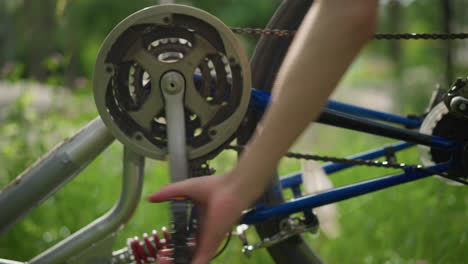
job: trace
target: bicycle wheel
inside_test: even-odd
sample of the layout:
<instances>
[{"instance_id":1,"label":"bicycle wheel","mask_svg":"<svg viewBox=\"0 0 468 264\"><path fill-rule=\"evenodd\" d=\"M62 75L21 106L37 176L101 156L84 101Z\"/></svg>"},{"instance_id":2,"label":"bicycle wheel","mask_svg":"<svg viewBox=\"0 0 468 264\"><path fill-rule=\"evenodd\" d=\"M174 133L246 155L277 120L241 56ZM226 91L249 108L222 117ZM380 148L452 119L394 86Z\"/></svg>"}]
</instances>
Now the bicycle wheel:
<instances>
[{"instance_id":1,"label":"bicycle wheel","mask_svg":"<svg viewBox=\"0 0 468 264\"><path fill-rule=\"evenodd\" d=\"M268 36L264 36L260 38L251 61L252 75L252 85L257 89L264 91L270 91L280 66L292 40L291 38L281 38ZM270 254L276 263L280 264L299 263L324 263L314 252L301 236L296 236L268 248ZM283 0L268 24L266 28L272 28L294 30L298 28L314 0ZM253 133L257 123L261 119L261 114L254 111L250 111L248 121L244 128L239 138L240 144L245 144ZM284 201L282 194L274 190L274 186L279 186L279 182L278 177L275 177L270 187L261 199L261 203L267 205L274 205ZM255 226L261 238L269 237L275 234L279 231L279 224L282 218L276 218Z\"/></svg>"}]
</instances>

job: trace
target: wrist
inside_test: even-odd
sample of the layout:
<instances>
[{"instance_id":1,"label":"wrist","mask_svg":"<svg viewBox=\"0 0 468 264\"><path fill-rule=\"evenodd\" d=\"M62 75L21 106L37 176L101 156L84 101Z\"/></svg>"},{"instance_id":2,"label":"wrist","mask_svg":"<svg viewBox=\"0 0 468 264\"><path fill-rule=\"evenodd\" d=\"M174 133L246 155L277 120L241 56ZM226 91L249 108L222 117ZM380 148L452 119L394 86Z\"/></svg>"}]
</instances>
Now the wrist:
<instances>
[{"instance_id":1,"label":"wrist","mask_svg":"<svg viewBox=\"0 0 468 264\"><path fill-rule=\"evenodd\" d=\"M259 162L254 158L249 155L242 155L237 165L230 173L226 175L229 178L225 182L229 183L229 189L231 189L233 194L239 196L243 201L246 207L250 206L262 195L273 176L276 170L277 162L273 161L268 162L265 160Z\"/></svg>"}]
</instances>

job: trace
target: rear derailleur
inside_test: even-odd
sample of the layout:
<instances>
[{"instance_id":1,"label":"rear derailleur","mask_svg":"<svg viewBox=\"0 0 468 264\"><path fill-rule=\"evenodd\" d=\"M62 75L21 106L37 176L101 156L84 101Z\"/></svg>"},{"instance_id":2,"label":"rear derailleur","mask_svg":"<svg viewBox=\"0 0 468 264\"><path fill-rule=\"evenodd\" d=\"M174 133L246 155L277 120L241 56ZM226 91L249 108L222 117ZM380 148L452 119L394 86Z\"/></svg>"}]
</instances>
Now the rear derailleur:
<instances>
[{"instance_id":1,"label":"rear derailleur","mask_svg":"<svg viewBox=\"0 0 468 264\"><path fill-rule=\"evenodd\" d=\"M459 182L466 182L468 173L468 82L468 78L459 78L454 83L449 90L440 96L438 101L425 117L420 129L420 132L434 136L438 136L460 142L460 144L455 151L451 150L445 150L436 148L420 147L422 161L425 166L434 164L451 161L453 165L451 170L448 171L448 177Z\"/></svg>"}]
</instances>

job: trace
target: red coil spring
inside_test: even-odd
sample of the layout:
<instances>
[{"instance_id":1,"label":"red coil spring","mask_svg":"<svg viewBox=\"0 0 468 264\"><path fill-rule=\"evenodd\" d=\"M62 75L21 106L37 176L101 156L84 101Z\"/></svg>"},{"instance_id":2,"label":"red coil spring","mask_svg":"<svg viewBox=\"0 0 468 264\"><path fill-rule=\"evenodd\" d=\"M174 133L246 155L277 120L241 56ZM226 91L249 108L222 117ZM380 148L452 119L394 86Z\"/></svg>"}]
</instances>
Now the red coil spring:
<instances>
[{"instance_id":1,"label":"red coil spring","mask_svg":"<svg viewBox=\"0 0 468 264\"><path fill-rule=\"evenodd\" d=\"M170 239L167 229L164 226L162 229L164 239L160 239L157 231L155 230L152 231L152 236L150 237L147 233L143 234L143 242L140 241L138 237L130 238L128 240L128 247L131 251L137 264L150 263L154 263L158 261L158 258L165 257L169 256L172 251Z\"/></svg>"}]
</instances>

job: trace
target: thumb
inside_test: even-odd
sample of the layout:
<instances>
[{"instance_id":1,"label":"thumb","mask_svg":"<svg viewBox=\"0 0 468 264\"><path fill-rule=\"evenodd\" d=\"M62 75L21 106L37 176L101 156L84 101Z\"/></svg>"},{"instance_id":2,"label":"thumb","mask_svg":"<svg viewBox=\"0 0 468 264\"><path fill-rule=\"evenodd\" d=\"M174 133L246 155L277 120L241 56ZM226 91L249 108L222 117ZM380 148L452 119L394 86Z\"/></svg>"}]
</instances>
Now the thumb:
<instances>
[{"instance_id":1,"label":"thumb","mask_svg":"<svg viewBox=\"0 0 468 264\"><path fill-rule=\"evenodd\" d=\"M190 191L193 184L192 179L188 179L180 182L169 184L164 186L158 191L152 194L146 198L148 201L153 202L162 202L178 197L190 196Z\"/></svg>"}]
</instances>

